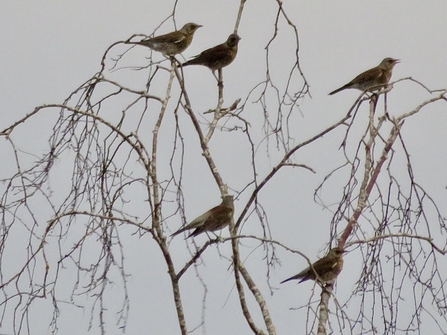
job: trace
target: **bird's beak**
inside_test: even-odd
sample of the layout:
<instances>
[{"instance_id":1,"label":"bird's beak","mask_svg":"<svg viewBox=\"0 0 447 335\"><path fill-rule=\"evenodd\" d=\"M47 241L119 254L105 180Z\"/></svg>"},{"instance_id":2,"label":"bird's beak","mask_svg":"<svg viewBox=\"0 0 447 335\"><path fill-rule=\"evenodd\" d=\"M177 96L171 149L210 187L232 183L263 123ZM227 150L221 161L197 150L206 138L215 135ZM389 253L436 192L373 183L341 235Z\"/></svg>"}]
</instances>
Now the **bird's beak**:
<instances>
[{"instance_id":1,"label":"bird's beak","mask_svg":"<svg viewBox=\"0 0 447 335\"><path fill-rule=\"evenodd\" d=\"M400 59L394 59L394 61L393 59L394 63L400 63Z\"/></svg>"}]
</instances>

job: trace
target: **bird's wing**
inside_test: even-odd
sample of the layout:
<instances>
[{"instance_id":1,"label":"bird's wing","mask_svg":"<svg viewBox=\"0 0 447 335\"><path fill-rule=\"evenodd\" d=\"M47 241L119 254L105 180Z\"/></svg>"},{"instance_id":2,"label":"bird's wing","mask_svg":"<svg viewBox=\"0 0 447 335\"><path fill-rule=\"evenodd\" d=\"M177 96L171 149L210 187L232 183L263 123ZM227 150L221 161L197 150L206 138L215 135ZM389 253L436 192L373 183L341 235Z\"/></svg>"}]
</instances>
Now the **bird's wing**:
<instances>
[{"instance_id":1,"label":"bird's wing","mask_svg":"<svg viewBox=\"0 0 447 335\"><path fill-rule=\"evenodd\" d=\"M282 281L281 284L287 282L291 280L300 279L302 279L298 282L300 283L309 279L311 278L308 276L312 276L313 272L314 271L310 268L312 267L307 267L299 273L287 279Z\"/></svg>"},{"instance_id":2,"label":"bird's wing","mask_svg":"<svg viewBox=\"0 0 447 335\"><path fill-rule=\"evenodd\" d=\"M280 283L288 282L286 281L297 279L303 279L298 283L300 283L307 280L313 278L311 279L315 278L315 272L319 275L320 275L331 270L336 264L333 264L333 262L328 262L326 258L324 257L323 257L302 271L296 275L291 277L287 279Z\"/></svg>"},{"instance_id":3,"label":"bird's wing","mask_svg":"<svg viewBox=\"0 0 447 335\"><path fill-rule=\"evenodd\" d=\"M211 214L211 211L208 211L196 218L187 225L187 227L191 227L189 229L195 228L204 224L209 218Z\"/></svg>"},{"instance_id":4,"label":"bird's wing","mask_svg":"<svg viewBox=\"0 0 447 335\"><path fill-rule=\"evenodd\" d=\"M228 56L228 48L224 45L218 45L218 46L208 49L204 51L195 57L195 59L201 59L205 60L210 63L214 62L215 61L219 61Z\"/></svg>"},{"instance_id":5,"label":"bird's wing","mask_svg":"<svg viewBox=\"0 0 447 335\"><path fill-rule=\"evenodd\" d=\"M333 268L337 266L337 262L335 262L331 259L326 258L328 257L323 257L315 262L314 264L313 262L313 270L311 266L310 271L314 272L314 268L318 275L322 275L327 272L331 271Z\"/></svg>"},{"instance_id":6,"label":"bird's wing","mask_svg":"<svg viewBox=\"0 0 447 335\"><path fill-rule=\"evenodd\" d=\"M200 228L204 231L214 231L219 229L228 224L231 217L233 211L231 208L225 207L216 207L209 211L209 215L203 222L203 223Z\"/></svg>"},{"instance_id":7,"label":"bird's wing","mask_svg":"<svg viewBox=\"0 0 447 335\"><path fill-rule=\"evenodd\" d=\"M197 225L197 229L189 236L196 236L206 231L215 231L223 228L230 223L229 221L233 212L233 208L223 207L216 207L209 211L210 215L199 225Z\"/></svg>"},{"instance_id":8,"label":"bird's wing","mask_svg":"<svg viewBox=\"0 0 447 335\"><path fill-rule=\"evenodd\" d=\"M212 209L214 210L209 211L211 212L209 217L207 220L207 221L214 220L224 220L228 218L232 213L233 209L228 207L216 207Z\"/></svg>"},{"instance_id":9,"label":"bird's wing","mask_svg":"<svg viewBox=\"0 0 447 335\"><path fill-rule=\"evenodd\" d=\"M205 212L205 213L198 217L182 228L178 230L170 236L174 236L179 234L185 231L196 228L199 228L204 225L205 221L209 218L210 214L210 211Z\"/></svg>"},{"instance_id":10,"label":"bird's wing","mask_svg":"<svg viewBox=\"0 0 447 335\"><path fill-rule=\"evenodd\" d=\"M172 44L180 43L185 40L186 37L185 34L179 31L175 31L164 35L159 36L149 39L150 42L155 44L159 44L164 43Z\"/></svg>"},{"instance_id":11,"label":"bird's wing","mask_svg":"<svg viewBox=\"0 0 447 335\"><path fill-rule=\"evenodd\" d=\"M378 79L383 75L383 70L379 68L376 67L368 70L362 73L352 80L351 83L356 83L360 85L361 85L365 82L373 82Z\"/></svg>"}]
</instances>

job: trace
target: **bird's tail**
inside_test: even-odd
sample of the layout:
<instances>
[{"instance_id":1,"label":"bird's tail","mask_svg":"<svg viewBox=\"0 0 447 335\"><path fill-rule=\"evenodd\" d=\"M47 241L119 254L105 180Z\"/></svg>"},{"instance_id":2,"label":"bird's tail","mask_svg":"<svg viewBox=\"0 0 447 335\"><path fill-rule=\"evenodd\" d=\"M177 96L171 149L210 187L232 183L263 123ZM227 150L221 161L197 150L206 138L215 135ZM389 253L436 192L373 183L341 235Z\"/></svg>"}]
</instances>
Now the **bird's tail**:
<instances>
[{"instance_id":1,"label":"bird's tail","mask_svg":"<svg viewBox=\"0 0 447 335\"><path fill-rule=\"evenodd\" d=\"M281 282L279 283L281 284L285 283L293 279L293 277L289 278L285 280L284 280Z\"/></svg>"},{"instance_id":2,"label":"bird's tail","mask_svg":"<svg viewBox=\"0 0 447 335\"><path fill-rule=\"evenodd\" d=\"M296 275L282 281L282 282L279 283L282 284L289 281L294 280L300 279L298 283L298 284L308 280L310 279L304 274L300 273Z\"/></svg>"},{"instance_id":3,"label":"bird's tail","mask_svg":"<svg viewBox=\"0 0 447 335\"><path fill-rule=\"evenodd\" d=\"M346 85L343 86L329 93L329 95L332 95L337 93L349 87Z\"/></svg>"},{"instance_id":4,"label":"bird's tail","mask_svg":"<svg viewBox=\"0 0 447 335\"><path fill-rule=\"evenodd\" d=\"M194 59L193 59L191 60L190 60L182 64L182 67L192 65L196 65L196 62L195 64Z\"/></svg>"},{"instance_id":5,"label":"bird's tail","mask_svg":"<svg viewBox=\"0 0 447 335\"><path fill-rule=\"evenodd\" d=\"M184 227L178 230L172 234L171 233L171 237L175 236L189 229L188 227Z\"/></svg>"},{"instance_id":6,"label":"bird's tail","mask_svg":"<svg viewBox=\"0 0 447 335\"><path fill-rule=\"evenodd\" d=\"M300 283L308 279L306 278L301 275L296 275L294 276L293 276L280 282L280 284L282 284L289 281L297 279L302 279L297 283Z\"/></svg>"}]
</instances>

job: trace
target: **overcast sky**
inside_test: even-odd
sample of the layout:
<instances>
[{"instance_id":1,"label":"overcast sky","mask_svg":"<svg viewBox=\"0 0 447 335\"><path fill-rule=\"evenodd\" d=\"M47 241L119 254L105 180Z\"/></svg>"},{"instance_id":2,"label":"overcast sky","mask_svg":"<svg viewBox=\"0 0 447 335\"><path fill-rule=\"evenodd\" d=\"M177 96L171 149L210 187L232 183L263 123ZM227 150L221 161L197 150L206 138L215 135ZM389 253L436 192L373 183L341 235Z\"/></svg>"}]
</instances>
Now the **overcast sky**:
<instances>
[{"instance_id":1,"label":"overcast sky","mask_svg":"<svg viewBox=\"0 0 447 335\"><path fill-rule=\"evenodd\" d=\"M300 66L309 84L312 98L308 97L301 101L300 112L294 116L294 137L298 143L340 119L358 96L359 91L349 90L328 97L329 92L348 82L359 73L379 64L384 57L398 58L402 61L395 67L392 80L408 77L418 80L431 89L447 88L447 4L446 0L426 1L286 1L283 6L298 29L300 44ZM79 1L70 2L42 1L4 1L0 13L0 38L2 49L0 56L0 130L42 104L60 103L76 88L100 69L101 57L110 45L138 33L149 35L172 11L172 1ZM326 173L335 167L341 138L340 133L330 136L311 151L297 157L297 162L309 164L317 173L302 171L293 175L282 174L260 195L271 214L272 229L274 236L292 248L302 251L315 261L328 241L331 214L313 201L313 193ZM144 243L135 243L136 236L129 236L127 253L131 306L127 334L179 334L173 303L162 303L172 298L165 267L141 267L148 262L141 256L153 254L159 257L159 252L147 236ZM224 72L226 105L245 96L265 75L265 45L272 36L276 5L272 0L247 0L239 32L241 39L237 58ZM446 169L447 165L446 136L447 113L445 104L436 104L426 112L406 122L403 132L420 182L445 205ZM241 314L231 271L219 265L222 261L218 252L230 258L229 244L208 252L202 272L210 291L206 313L206 334L250 334ZM179 2L176 18L179 26L189 21L204 25L196 33L192 45L182 54L187 60L205 49L223 42L233 30L240 1L232 0L220 1L195 0ZM271 275L271 284L278 288L271 296L265 282L257 282L268 302L279 335L299 332L293 330L304 322L291 308L305 304L311 296L312 283L279 285L280 281L297 272L307 264L303 259L282 250L280 254L282 263ZM196 108L203 111L214 106L216 98L215 81L208 69L192 67L185 69L186 84L190 87ZM430 96L414 83L406 82L395 87L388 99L390 114L397 115L410 111ZM202 290L192 270L183 282L185 307L190 330L200 322ZM186 210L187 217L193 218L220 201L218 191L213 183L211 192L198 187L189 191L194 197ZM285 73L281 73L281 66L294 59L289 43L290 33L283 21L280 28L286 30L285 37L280 36L274 50L275 80L284 84ZM61 317L60 334L66 335L87 333L89 311L78 311ZM337 290L341 298L350 293L359 271L358 256L348 253ZM221 168L231 187L238 187L239 165L232 154L238 145L233 143L220 149L226 158ZM188 258L182 254L185 243L180 238L172 248L178 248L179 266ZM132 56L134 60L144 63L149 51L141 47ZM42 126L34 118L36 133L30 132L24 142L32 142ZM174 30L171 20L158 29L160 34ZM257 279L265 275L265 269L249 268ZM261 172L266 173L277 162L273 156ZM42 325L34 334L49 334L47 325ZM202 177L193 175L189 183L201 183ZM209 173L205 171L204 180L214 183ZM109 334L120 334L119 330L112 326ZM116 323L113 315L108 315L111 326ZM213 276L221 277L217 283ZM204 243L205 236L197 241ZM205 333L204 329L193 334ZM236 214L240 211L236 202Z\"/></svg>"}]
</instances>

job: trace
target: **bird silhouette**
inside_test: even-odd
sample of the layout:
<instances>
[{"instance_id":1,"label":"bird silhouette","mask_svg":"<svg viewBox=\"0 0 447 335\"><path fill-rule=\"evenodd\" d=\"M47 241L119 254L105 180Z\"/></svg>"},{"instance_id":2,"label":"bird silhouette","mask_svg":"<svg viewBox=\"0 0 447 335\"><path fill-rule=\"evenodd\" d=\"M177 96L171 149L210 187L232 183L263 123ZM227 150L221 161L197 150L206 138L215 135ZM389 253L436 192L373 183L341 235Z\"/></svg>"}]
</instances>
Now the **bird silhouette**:
<instances>
[{"instance_id":1,"label":"bird silhouette","mask_svg":"<svg viewBox=\"0 0 447 335\"><path fill-rule=\"evenodd\" d=\"M232 63L236 56L238 49L238 44L241 38L236 34L231 34L225 42L216 46L203 51L192 59L184 63L183 66L196 65L201 65L205 66L209 68L213 71L220 69Z\"/></svg>"},{"instance_id":2,"label":"bird silhouette","mask_svg":"<svg viewBox=\"0 0 447 335\"><path fill-rule=\"evenodd\" d=\"M335 279L341 271L343 267L343 260L342 255L344 251L337 247L330 250L327 255L317 261L299 273L281 282L281 284L287 282L291 280L300 279L299 283L312 279L313 280L317 280L322 282L326 282Z\"/></svg>"},{"instance_id":3,"label":"bird silhouette","mask_svg":"<svg viewBox=\"0 0 447 335\"><path fill-rule=\"evenodd\" d=\"M195 219L187 225L174 233L170 236L174 236L188 230L196 229L187 237L196 236L204 232L213 231L219 230L225 228L229 224L233 217L234 209L233 196L228 195L224 196L221 204L209 210Z\"/></svg>"},{"instance_id":4,"label":"bird silhouette","mask_svg":"<svg viewBox=\"0 0 447 335\"><path fill-rule=\"evenodd\" d=\"M191 44L195 31L202 26L195 23L187 23L179 30L169 33L151 38L145 39L136 43L148 47L154 50L162 53L167 57L176 55L182 52Z\"/></svg>"},{"instance_id":5,"label":"bird silhouette","mask_svg":"<svg viewBox=\"0 0 447 335\"><path fill-rule=\"evenodd\" d=\"M374 91L379 90L386 87L391 78L393 67L400 61L397 59L389 58L385 58L378 66L370 69L360 74L348 83L345 85L329 93L329 95L332 95L346 89L357 89L363 91Z\"/></svg>"}]
</instances>

